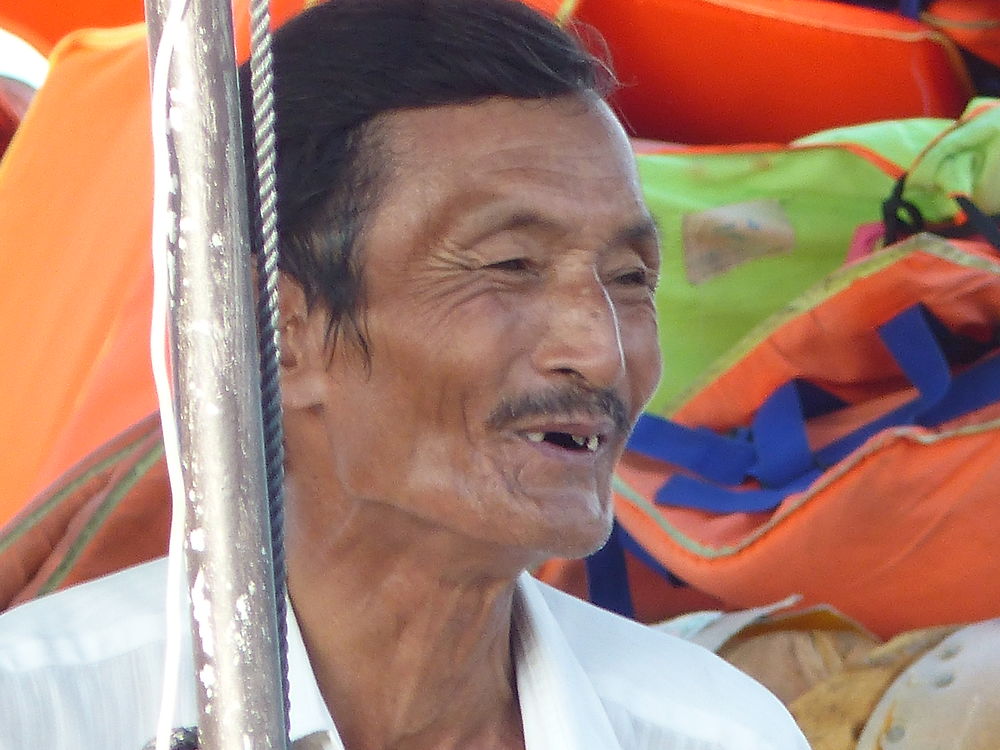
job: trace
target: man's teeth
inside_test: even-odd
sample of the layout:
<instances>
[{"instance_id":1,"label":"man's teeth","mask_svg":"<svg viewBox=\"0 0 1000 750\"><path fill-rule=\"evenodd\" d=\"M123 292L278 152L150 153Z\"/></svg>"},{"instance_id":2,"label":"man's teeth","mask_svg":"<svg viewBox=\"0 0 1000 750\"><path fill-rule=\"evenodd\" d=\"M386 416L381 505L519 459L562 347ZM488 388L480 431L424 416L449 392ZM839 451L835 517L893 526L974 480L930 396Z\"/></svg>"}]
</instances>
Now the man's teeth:
<instances>
[{"instance_id":1,"label":"man's teeth","mask_svg":"<svg viewBox=\"0 0 1000 750\"><path fill-rule=\"evenodd\" d=\"M600 444L600 439L598 435L583 436L570 434L569 437L575 445L581 448L585 448L590 452L596 452ZM524 435L529 442L540 443L544 441L548 433L540 432L529 432Z\"/></svg>"}]
</instances>

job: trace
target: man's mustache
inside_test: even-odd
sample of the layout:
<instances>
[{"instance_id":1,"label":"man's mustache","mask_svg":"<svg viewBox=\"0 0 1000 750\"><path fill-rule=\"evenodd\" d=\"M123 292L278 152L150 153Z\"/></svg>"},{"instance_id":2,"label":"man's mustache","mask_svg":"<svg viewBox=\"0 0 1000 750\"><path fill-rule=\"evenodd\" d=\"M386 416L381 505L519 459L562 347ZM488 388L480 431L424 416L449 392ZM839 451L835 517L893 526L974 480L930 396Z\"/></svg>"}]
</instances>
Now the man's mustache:
<instances>
[{"instance_id":1,"label":"man's mustache","mask_svg":"<svg viewBox=\"0 0 1000 750\"><path fill-rule=\"evenodd\" d=\"M500 430L533 417L564 417L568 415L589 417L600 420L610 419L617 433L627 434L631 428L627 407L621 397L612 389L590 389L577 386L562 386L535 393L503 398L490 415L487 421L488 428Z\"/></svg>"}]
</instances>

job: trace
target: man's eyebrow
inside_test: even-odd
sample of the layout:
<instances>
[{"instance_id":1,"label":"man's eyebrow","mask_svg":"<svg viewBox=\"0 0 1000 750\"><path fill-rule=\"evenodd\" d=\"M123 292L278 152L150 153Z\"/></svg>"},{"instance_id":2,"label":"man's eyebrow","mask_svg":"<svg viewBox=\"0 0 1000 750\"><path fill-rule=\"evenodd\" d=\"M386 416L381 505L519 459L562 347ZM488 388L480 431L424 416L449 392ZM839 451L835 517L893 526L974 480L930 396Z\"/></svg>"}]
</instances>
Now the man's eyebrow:
<instances>
[{"instance_id":1,"label":"man's eyebrow","mask_svg":"<svg viewBox=\"0 0 1000 750\"><path fill-rule=\"evenodd\" d=\"M557 231L561 229L559 222L534 211L527 208L527 210L519 210L512 213L499 223L496 228L499 231L508 231L522 229L539 229L553 231Z\"/></svg>"},{"instance_id":2,"label":"man's eyebrow","mask_svg":"<svg viewBox=\"0 0 1000 750\"><path fill-rule=\"evenodd\" d=\"M464 245L471 246L487 237L509 231L528 230L537 230L554 233L564 231L559 222L530 208L522 207L512 208L491 206L487 200L481 208L484 210L467 209L459 214L459 219L450 230L447 220L440 222L439 226L444 227L441 231L451 231L457 229L458 233L465 236Z\"/></svg>"},{"instance_id":3,"label":"man's eyebrow","mask_svg":"<svg viewBox=\"0 0 1000 750\"><path fill-rule=\"evenodd\" d=\"M486 216L473 219L472 224L478 225L474 242L488 236L510 231L531 230L560 234L564 233L569 229L564 222L528 207L519 207L512 209L508 207L496 212L491 210L486 212ZM659 249L659 226L651 215L645 214L626 224L612 234L605 247L634 247L651 246L657 253Z\"/></svg>"},{"instance_id":4,"label":"man's eyebrow","mask_svg":"<svg viewBox=\"0 0 1000 750\"><path fill-rule=\"evenodd\" d=\"M658 243L659 235L659 229L657 224L651 216L644 216L618 230L611 238L609 245L614 246L626 245L630 246L648 243ZM495 226L494 231L505 231L523 229L538 229L556 231L562 231L564 228L558 220L546 216L529 209L514 211Z\"/></svg>"},{"instance_id":5,"label":"man's eyebrow","mask_svg":"<svg viewBox=\"0 0 1000 750\"><path fill-rule=\"evenodd\" d=\"M610 244L614 246L633 246L651 243L658 244L659 236L659 229L655 220L650 216L646 216L624 227L614 235Z\"/></svg>"}]
</instances>

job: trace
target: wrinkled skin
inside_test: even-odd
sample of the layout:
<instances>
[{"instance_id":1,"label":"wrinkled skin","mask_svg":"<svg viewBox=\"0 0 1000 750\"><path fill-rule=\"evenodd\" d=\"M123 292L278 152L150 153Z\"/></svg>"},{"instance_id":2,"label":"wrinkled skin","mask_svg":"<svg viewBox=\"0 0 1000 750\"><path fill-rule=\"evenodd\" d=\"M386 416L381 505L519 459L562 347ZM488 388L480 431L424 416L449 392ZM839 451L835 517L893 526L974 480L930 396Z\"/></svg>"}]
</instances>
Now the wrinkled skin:
<instances>
[{"instance_id":1,"label":"wrinkled skin","mask_svg":"<svg viewBox=\"0 0 1000 750\"><path fill-rule=\"evenodd\" d=\"M655 233L639 192L629 146L605 104L572 99L541 103L497 99L478 104L401 112L387 118L393 165L363 243L367 333L371 348L371 373L366 372L357 350L343 342L331 353L326 347L324 310L313 310L302 323L309 328L310 391L303 402L325 439L318 449L324 494L344 500L386 504L472 539L520 548L532 557L585 554L600 544L608 533L610 474L632 423L660 376L652 292L659 260ZM491 418L503 401L552 393L567 394L568 404ZM569 450L525 438L540 431L600 436L597 450ZM592 402L595 390L620 404L618 420Z\"/></svg>"},{"instance_id":2,"label":"wrinkled skin","mask_svg":"<svg viewBox=\"0 0 1000 750\"><path fill-rule=\"evenodd\" d=\"M347 339L328 340L326 310L307 306L301 288L289 278L282 283L282 384L286 425L287 547L290 595L320 689L349 749L465 750L524 747L511 652L511 625L516 577L551 555L582 556L603 543L611 526L610 479L630 426L656 386L660 363L652 298L658 263L656 234L641 197L628 141L606 105L597 99L571 97L544 101L490 99L476 104L394 112L379 124L390 158L383 191L362 238L365 334L371 350L370 365Z\"/></svg>"}]
</instances>

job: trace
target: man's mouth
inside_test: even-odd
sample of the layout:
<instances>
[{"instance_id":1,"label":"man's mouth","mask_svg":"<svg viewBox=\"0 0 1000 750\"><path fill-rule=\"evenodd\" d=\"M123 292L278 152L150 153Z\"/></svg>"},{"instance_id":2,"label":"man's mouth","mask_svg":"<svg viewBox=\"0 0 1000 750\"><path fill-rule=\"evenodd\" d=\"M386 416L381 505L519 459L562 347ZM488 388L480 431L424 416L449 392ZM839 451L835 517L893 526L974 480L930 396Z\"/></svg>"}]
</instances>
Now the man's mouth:
<instances>
[{"instance_id":1,"label":"man's mouth","mask_svg":"<svg viewBox=\"0 0 1000 750\"><path fill-rule=\"evenodd\" d=\"M602 439L599 434L579 434L567 432L550 431L548 432L530 432L524 433L525 438L531 443L548 443L566 450L595 453L601 445Z\"/></svg>"}]
</instances>

